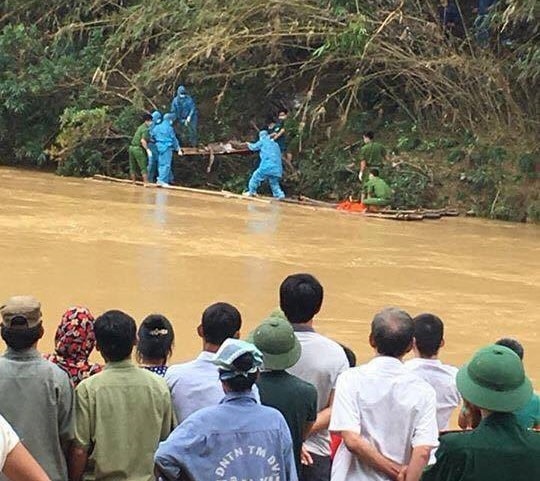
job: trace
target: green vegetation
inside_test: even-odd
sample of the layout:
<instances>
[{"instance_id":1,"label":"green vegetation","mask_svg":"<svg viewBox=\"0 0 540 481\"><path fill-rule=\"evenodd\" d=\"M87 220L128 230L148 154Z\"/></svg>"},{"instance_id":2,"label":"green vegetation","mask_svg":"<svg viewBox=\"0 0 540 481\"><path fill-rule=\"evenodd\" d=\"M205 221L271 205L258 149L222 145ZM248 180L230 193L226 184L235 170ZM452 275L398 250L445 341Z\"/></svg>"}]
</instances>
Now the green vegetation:
<instances>
[{"instance_id":1,"label":"green vegetation","mask_svg":"<svg viewBox=\"0 0 540 481\"><path fill-rule=\"evenodd\" d=\"M345 167L354 160L363 129L375 130L393 154L384 173L396 191L396 207L434 206L452 203L496 219L538 221L540 211L538 193L539 152L535 136L539 130L540 80L539 6L536 0L502 0L491 14L490 44L481 49L474 40L472 0L458 1L464 18L463 32L452 36L440 26L436 0L254 0L248 1L188 0L0 0L0 141L0 158L3 163L54 168L60 175L126 174L128 142L143 110L167 109L178 83L185 83L200 103L202 142L251 138L256 134L250 123L263 124L266 113L284 104L292 111L290 147L301 173L286 178L287 192L334 199L358 192L357 177ZM218 159L210 176L203 160L189 158L176 163L176 178L189 185L207 185L242 190L252 165L248 159Z\"/></svg>"}]
</instances>

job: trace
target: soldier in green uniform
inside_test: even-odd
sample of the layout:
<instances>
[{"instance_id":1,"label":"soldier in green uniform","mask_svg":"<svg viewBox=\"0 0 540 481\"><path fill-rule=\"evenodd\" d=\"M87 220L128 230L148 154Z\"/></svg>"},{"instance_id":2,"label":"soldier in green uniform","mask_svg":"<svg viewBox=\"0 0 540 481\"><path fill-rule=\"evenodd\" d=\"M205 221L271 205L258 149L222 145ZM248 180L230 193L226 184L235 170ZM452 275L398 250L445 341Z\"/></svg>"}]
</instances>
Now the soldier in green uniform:
<instances>
[{"instance_id":1,"label":"soldier in green uniform","mask_svg":"<svg viewBox=\"0 0 540 481\"><path fill-rule=\"evenodd\" d=\"M137 171L140 170L145 186L148 182L147 167L148 163L148 159L152 157L152 154L147 143L150 139L149 128L152 122L152 116L149 114L143 114L143 122L137 129L133 137L128 150L129 156L129 162L130 176L132 181L135 182Z\"/></svg>"},{"instance_id":2,"label":"soldier in green uniform","mask_svg":"<svg viewBox=\"0 0 540 481\"><path fill-rule=\"evenodd\" d=\"M370 169L369 180L363 184L362 203L368 207L368 211L377 211L379 207L384 207L390 205L393 192L392 190L384 180L379 177L379 169L377 168Z\"/></svg>"},{"instance_id":3,"label":"soldier in green uniform","mask_svg":"<svg viewBox=\"0 0 540 481\"><path fill-rule=\"evenodd\" d=\"M373 167L382 168L386 155L386 150L382 144L374 140L375 134L371 131L366 131L363 137L364 143L365 144L360 151L360 167L359 180L362 182L366 167L372 168Z\"/></svg>"},{"instance_id":4,"label":"soldier in green uniform","mask_svg":"<svg viewBox=\"0 0 540 481\"><path fill-rule=\"evenodd\" d=\"M461 368L456 376L457 387L465 402L480 411L482 420L476 429L457 433L451 433L441 436L440 445L436 453L436 462L424 472L421 481L528 481L540 479L540 433L522 427L513 413L524 407L531 398L533 391L531 382L525 374L523 365L517 354L507 347L499 345L490 345L478 351L470 362Z\"/></svg>"}]
</instances>

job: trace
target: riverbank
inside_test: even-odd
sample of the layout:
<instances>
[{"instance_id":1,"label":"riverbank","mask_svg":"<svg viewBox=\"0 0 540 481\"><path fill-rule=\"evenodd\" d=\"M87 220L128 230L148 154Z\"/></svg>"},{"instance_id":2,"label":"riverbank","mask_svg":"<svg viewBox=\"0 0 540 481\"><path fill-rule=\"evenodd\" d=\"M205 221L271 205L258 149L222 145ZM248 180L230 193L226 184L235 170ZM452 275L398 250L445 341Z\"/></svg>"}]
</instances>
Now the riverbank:
<instances>
[{"instance_id":1,"label":"riverbank","mask_svg":"<svg viewBox=\"0 0 540 481\"><path fill-rule=\"evenodd\" d=\"M69 2L61 1L51 8L45 1L13 5L0 22L2 31L0 89L5 96L0 121L0 158L13 165L53 166L61 175L86 176L97 174L126 176L128 168L127 147L144 113L156 109L167 113L179 85L184 84L197 103L200 140L205 144L232 139L252 140L278 109L288 108L287 141L300 173L285 178L286 192L324 200L344 198L359 191L357 179L345 166L357 160L358 142L368 129L387 147L398 167L384 173L396 191L395 208L437 207L450 204L493 219L535 222L540 218L538 178L540 166L537 139L539 112L537 25L534 21L535 0L499 2L489 11L489 30L480 42L477 17L471 5L462 6L459 29L447 24L432 2L379 1L376 8L369 2L333 1L289 4L263 2L196 2L188 9L177 9L168 2L137 0L126 4L71 8ZM225 189L240 194L253 167L252 160L237 158L218 161L209 175L199 159L176 161L178 183L190 187Z\"/></svg>"}]
</instances>

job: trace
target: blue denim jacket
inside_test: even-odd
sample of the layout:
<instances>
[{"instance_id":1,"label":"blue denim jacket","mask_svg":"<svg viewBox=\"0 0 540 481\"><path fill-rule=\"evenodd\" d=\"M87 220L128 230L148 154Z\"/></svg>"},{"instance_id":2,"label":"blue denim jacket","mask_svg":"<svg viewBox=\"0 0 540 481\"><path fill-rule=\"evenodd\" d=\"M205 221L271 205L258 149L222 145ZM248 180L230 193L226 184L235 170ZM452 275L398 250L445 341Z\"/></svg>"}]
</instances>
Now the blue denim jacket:
<instances>
[{"instance_id":1,"label":"blue denim jacket","mask_svg":"<svg viewBox=\"0 0 540 481\"><path fill-rule=\"evenodd\" d=\"M178 479L181 474L188 474L196 481L298 481L293 454L291 436L287 425L282 415L275 409L259 405L250 392L227 394L219 405L201 409L190 416L172 432L168 439L160 444L155 456L155 463L169 479Z\"/></svg>"}]
</instances>

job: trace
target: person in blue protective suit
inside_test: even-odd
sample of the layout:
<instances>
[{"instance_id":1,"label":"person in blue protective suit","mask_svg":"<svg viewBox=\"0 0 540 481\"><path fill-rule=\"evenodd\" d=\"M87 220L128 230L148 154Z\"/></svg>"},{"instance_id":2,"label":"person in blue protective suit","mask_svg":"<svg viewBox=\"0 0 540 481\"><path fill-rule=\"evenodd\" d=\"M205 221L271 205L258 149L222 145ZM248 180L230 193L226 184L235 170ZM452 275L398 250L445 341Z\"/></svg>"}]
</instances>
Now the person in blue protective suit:
<instances>
[{"instance_id":1,"label":"person in blue protective suit","mask_svg":"<svg viewBox=\"0 0 540 481\"><path fill-rule=\"evenodd\" d=\"M180 85L177 90L177 94L174 98L171 105L171 111L175 114L176 118L179 122L182 129L186 134L190 144L195 147L198 142L197 130L198 126L198 111L194 99L187 92L185 86Z\"/></svg>"},{"instance_id":2,"label":"person in blue protective suit","mask_svg":"<svg viewBox=\"0 0 540 481\"><path fill-rule=\"evenodd\" d=\"M286 196L281 188L280 183L283 173L281 151L278 143L271 139L269 133L265 130L259 132L259 140L254 143L246 143L250 151L259 152L260 160L259 167L253 173L249 181L246 195L251 196L255 196L260 185L263 181L268 181L273 195L276 199L282 199Z\"/></svg>"},{"instance_id":3,"label":"person in blue protective suit","mask_svg":"<svg viewBox=\"0 0 540 481\"><path fill-rule=\"evenodd\" d=\"M175 114L169 113L164 115L162 122L158 124L153 128L152 132L156 145L158 153L158 172L157 185L163 187L170 187L170 182L173 151L177 151L179 156L183 155L180 144L177 138L172 125L175 118Z\"/></svg>"},{"instance_id":4,"label":"person in blue protective suit","mask_svg":"<svg viewBox=\"0 0 540 481\"><path fill-rule=\"evenodd\" d=\"M149 132L150 138L148 142L148 146L151 153L151 156L148 157L148 180L152 183L156 181L157 173L157 166L159 154L153 133L153 129L162 121L163 117L161 112L157 111L152 112L152 122L149 128Z\"/></svg>"}]
</instances>

